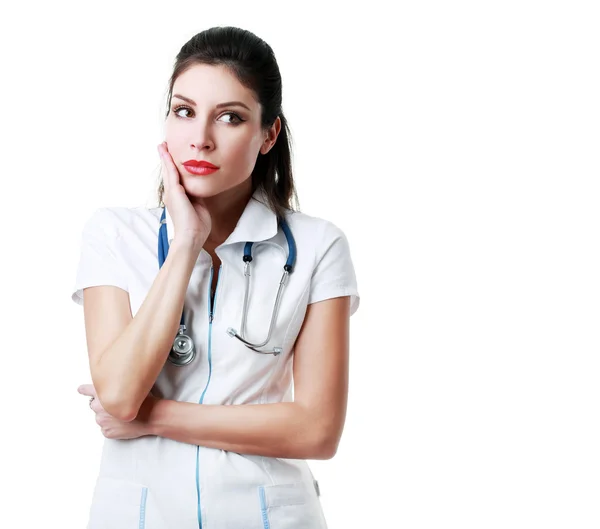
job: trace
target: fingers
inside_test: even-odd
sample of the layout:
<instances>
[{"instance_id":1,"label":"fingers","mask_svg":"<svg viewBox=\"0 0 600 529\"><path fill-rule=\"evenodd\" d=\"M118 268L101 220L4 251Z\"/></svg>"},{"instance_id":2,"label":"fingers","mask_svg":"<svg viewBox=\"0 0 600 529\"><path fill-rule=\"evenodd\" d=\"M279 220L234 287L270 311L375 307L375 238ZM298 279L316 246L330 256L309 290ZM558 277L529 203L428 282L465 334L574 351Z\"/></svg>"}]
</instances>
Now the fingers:
<instances>
[{"instance_id":1,"label":"fingers","mask_svg":"<svg viewBox=\"0 0 600 529\"><path fill-rule=\"evenodd\" d=\"M97 394L93 384L85 384L78 387L78 392L83 395L90 397L94 397L89 406L93 411L97 414L105 410L104 409L97 396Z\"/></svg>"},{"instance_id":2,"label":"fingers","mask_svg":"<svg viewBox=\"0 0 600 529\"><path fill-rule=\"evenodd\" d=\"M165 141L157 146L157 150L160 158L162 169L163 177L163 181L165 189L169 186L170 182L167 181L169 178L166 161L166 156Z\"/></svg>"},{"instance_id":3,"label":"fingers","mask_svg":"<svg viewBox=\"0 0 600 529\"><path fill-rule=\"evenodd\" d=\"M163 179L166 190L170 190L179 183L179 174L177 168L174 163L170 154L168 151L168 147L166 142L162 142L158 147L158 151L160 156L162 165L165 170L165 175Z\"/></svg>"},{"instance_id":4,"label":"fingers","mask_svg":"<svg viewBox=\"0 0 600 529\"><path fill-rule=\"evenodd\" d=\"M93 384L85 384L78 387L78 391L80 394L92 397L92 396L97 398L97 394Z\"/></svg>"}]
</instances>

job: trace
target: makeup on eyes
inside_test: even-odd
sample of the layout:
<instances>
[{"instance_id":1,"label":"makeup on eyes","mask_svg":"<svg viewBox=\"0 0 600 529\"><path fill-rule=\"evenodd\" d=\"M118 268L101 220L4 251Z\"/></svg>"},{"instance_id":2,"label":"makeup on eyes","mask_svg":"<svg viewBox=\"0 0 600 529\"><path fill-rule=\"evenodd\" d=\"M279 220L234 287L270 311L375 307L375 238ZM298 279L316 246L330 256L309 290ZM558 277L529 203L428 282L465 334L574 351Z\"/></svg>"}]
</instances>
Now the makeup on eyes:
<instances>
[{"instance_id":1,"label":"makeup on eyes","mask_svg":"<svg viewBox=\"0 0 600 529\"><path fill-rule=\"evenodd\" d=\"M175 105L171 110L177 118L184 119L189 119L181 116L176 113L181 110L185 109L193 113L193 109L185 105ZM241 118L239 115L233 112L226 112L220 116L229 115L234 117L237 121L228 122L232 125L236 125L245 122L246 120Z\"/></svg>"},{"instance_id":2,"label":"makeup on eyes","mask_svg":"<svg viewBox=\"0 0 600 529\"><path fill-rule=\"evenodd\" d=\"M250 111L252 110L244 103L240 101L228 101L230 102L225 102L217 104L215 108L220 109L218 108L223 108L229 106L240 106ZM179 94L173 94L172 98L179 98L193 106L196 106L196 103L191 99Z\"/></svg>"}]
</instances>

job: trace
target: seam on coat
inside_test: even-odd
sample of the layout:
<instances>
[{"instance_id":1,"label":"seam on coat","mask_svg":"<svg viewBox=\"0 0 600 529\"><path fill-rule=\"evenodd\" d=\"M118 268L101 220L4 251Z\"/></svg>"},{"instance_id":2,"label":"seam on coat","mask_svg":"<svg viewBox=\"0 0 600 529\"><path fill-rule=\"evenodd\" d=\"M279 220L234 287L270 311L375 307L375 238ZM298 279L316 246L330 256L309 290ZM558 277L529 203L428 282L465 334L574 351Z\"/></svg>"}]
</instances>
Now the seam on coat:
<instances>
[{"instance_id":1,"label":"seam on coat","mask_svg":"<svg viewBox=\"0 0 600 529\"><path fill-rule=\"evenodd\" d=\"M140 508L139 527L139 529L144 529L145 527L146 511L146 504L148 489L147 487L143 487L142 492Z\"/></svg>"},{"instance_id":2,"label":"seam on coat","mask_svg":"<svg viewBox=\"0 0 600 529\"><path fill-rule=\"evenodd\" d=\"M289 322L283 337L283 344L285 345L287 339L289 335L290 328L292 324L295 320L295 318L299 310L301 302L304 298L307 291L310 287L310 281L308 281L305 286L299 298L291 318ZM298 331L299 333L304 321L304 317L303 316L302 323Z\"/></svg>"},{"instance_id":3,"label":"seam on coat","mask_svg":"<svg viewBox=\"0 0 600 529\"><path fill-rule=\"evenodd\" d=\"M263 523L263 529L270 529L270 526L268 518L264 487L259 485L259 494L261 506L261 511Z\"/></svg>"}]
</instances>

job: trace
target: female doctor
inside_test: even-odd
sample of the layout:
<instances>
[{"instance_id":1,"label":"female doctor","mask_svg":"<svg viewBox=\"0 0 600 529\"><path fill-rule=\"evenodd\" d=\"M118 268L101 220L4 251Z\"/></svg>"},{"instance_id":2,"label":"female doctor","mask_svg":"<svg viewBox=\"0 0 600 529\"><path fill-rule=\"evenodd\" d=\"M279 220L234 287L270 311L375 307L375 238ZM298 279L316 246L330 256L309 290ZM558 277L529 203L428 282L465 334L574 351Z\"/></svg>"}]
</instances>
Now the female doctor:
<instances>
[{"instance_id":1,"label":"female doctor","mask_svg":"<svg viewBox=\"0 0 600 529\"><path fill-rule=\"evenodd\" d=\"M328 459L335 455L344 425L348 390L349 318L358 308L359 297L347 238L332 222L293 210L291 200L295 197L288 128L282 109L282 79L271 47L251 32L231 27L214 27L196 35L180 49L170 80L164 142L158 147L164 174L157 207L107 207L98 209L85 224L73 300L83 306L92 384L83 384L77 391L87 396L105 439L89 515L88 529L323 529L327 527L320 502L318 485L305 459Z\"/></svg>"}]
</instances>

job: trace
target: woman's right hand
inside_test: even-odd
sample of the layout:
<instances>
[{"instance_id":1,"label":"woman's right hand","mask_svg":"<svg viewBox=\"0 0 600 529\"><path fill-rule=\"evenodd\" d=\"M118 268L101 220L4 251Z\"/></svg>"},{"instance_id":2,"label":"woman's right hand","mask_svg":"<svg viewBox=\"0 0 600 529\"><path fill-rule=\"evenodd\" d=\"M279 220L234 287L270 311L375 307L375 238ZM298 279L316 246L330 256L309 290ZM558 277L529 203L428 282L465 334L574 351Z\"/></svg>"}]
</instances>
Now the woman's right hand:
<instances>
[{"instance_id":1,"label":"woman's right hand","mask_svg":"<svg viewBox=\"0 0 600 529\"><path fill-rule=\"evenodd\" d=\"M196 244L203 246L211 232L211 217L201 198L196 199L196 203L192 204L181 182L181 176L168 150L168 145L164 142L158 145L158 150L164 170L165 176L163 177L164 187L163 200L172 219L177 239L187 238Z\"/></svg>"}]
</instances>

